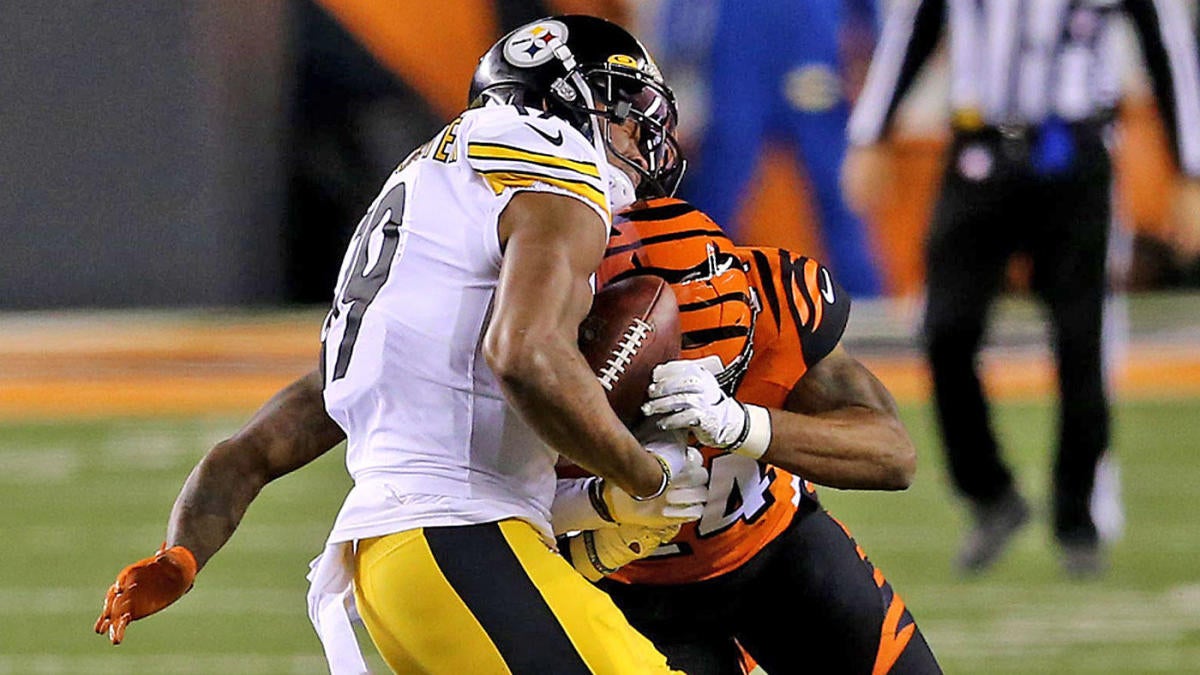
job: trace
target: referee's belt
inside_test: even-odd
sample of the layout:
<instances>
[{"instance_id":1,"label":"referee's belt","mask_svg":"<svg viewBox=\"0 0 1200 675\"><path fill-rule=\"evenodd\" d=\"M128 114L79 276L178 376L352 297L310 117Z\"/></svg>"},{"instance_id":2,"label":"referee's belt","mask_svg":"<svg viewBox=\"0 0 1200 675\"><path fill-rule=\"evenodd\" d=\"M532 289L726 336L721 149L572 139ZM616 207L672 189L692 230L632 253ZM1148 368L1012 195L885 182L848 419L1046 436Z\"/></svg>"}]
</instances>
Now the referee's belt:
<instances>
[{"instance_id":1,"label":"referee's belt","mask_svg":"<svg viewBox=\"0 0 1200 675\"><path fill-rule=\"evenodd\" d=\"M956 143L959 147L982 145L993 149L994 156L1008 164L1024 167L1036 175L1050 177L1063 174L1077 167L1081 149L1103 147L1104 132L1110 123L1108 118L1089 118L1077 121L1066 121L1056 117L1050 117L1037 124L1016 124L982 125L966 128L955 126L954 134Z\"/></svg>"},{"instance_id":2,"label":"referee's belt","mask_svg":"<svg viewBox=\"0 0 1200 675\"><path fill-rule=\"evenodd\" d=\"M994 124L982 123L977 116L961 113L955 113L952 123L952 128L955 136L959 138L978 140L993 140L999 142L1033 144L1046 132L1056 130L1067 130L1077 140L1094 138L1099 139L1112 122L1112 116L1095 116L1069 122L1053 116L1036 124L1022 123L1010 123Z\"/></svg>"}]
</instances>

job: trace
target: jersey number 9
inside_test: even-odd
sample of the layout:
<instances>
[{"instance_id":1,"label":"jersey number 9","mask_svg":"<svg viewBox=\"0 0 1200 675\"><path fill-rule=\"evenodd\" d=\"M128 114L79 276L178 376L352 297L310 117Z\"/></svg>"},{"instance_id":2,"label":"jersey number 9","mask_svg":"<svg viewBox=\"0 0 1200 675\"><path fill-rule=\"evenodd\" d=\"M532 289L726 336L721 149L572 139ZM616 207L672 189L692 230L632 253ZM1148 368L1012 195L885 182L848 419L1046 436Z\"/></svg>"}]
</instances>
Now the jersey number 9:
<instances>
[{"instance_id":1,"label":"jersey number 9","mask_svg":"<svg viewBox=\"0 0 1200 675\"><path fill-rule=\"evenodd\" d=\"M406 195L405 183L398 183L387 192L361 221L352 240L353 252L352 261L336 293L332 308L326 319L323 333L327 335L329 328L346 313L344 330L338 346L331 382L342 378L346 374L364 313L387 281L396 252L401 246L401 228ZM368 269L372 239L381 235L382 241L373 265ZM322 367L326 361L322 354ZM323 351L329 347L323 344Z\"/></svg>"}]
</instances>

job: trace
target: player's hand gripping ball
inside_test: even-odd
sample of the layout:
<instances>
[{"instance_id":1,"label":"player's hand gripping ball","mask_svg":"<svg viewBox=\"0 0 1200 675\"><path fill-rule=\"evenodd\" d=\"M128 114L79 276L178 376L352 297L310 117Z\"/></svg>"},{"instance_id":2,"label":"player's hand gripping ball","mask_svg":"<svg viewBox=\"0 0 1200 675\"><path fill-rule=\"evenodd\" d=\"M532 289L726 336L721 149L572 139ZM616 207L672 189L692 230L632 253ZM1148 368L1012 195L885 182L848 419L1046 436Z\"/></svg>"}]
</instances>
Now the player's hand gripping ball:
<instances>
[{"instance_id":1,"label":"player's hand gripping ball","mask_svg":"<svg viewBox=\"0 0 1200 675\"><path fill-rule=\"evenodd\" d=\"M746 407L723 391L714 375L721 370L721 361L716 355L696 360L678 360L654 368L653 379L648 392L651 398L641 409L644 414L661 416L657 423L660 429L691 431L702 444L723 450L741 444L746 438L749 422L749 414Z\"/></svg>"}]
</instances>

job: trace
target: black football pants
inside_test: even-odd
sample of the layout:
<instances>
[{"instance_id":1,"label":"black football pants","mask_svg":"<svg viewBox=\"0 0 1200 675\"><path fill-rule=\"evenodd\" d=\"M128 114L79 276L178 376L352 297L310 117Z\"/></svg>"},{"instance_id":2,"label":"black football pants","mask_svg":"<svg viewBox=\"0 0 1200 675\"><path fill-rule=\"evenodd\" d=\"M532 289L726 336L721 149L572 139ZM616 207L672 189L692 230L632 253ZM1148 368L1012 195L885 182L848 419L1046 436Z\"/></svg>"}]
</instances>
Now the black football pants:
<instances>
[{"instance_id":1,"label":"black football pants","mask_svg":"<svg viewBox=\"0 0 1200 675\"><path fill-rule=\"evenodd\" d=\"M1094 541L1097 533L1087 510L1097 461L1109 442L1109 408L1103 376L1101 330L1106 284L1106 261L1111 214L1111 164L1098 131L1077 135L1077 155L1068 170L1050 179L1032 174L1021 143L995 135L957 136L951 149L926 248L927 305L924 323L925 347L932 372L937 415L954 487L963 495L982 504L996 499L1013 485L1012 473L1001 458L979 377L977 360L989 307L1003 287L1009 257L1022 250L1032 261L1032 289L1047 309L1058 370L1059 418L1052 488L1055 535L1062 541Z\"/></svg>"},{"instance_id":2,"label":"black football pants","mask_svg":"<svg viewBox=\"0 0 1200 675\"><path fill-rule=\"evenodd\" d=\"M933 653L902 599L868 560L846 530L824 510L806 498L788 528L740 568L709 580L680 585L626 584L602 580L601 585L634 626L666 655L671 666L690 675L741 675L739 645L770 675L868 675L874 671L897 675L937 675L942 672Z\"/></svg>"}]
</instances>

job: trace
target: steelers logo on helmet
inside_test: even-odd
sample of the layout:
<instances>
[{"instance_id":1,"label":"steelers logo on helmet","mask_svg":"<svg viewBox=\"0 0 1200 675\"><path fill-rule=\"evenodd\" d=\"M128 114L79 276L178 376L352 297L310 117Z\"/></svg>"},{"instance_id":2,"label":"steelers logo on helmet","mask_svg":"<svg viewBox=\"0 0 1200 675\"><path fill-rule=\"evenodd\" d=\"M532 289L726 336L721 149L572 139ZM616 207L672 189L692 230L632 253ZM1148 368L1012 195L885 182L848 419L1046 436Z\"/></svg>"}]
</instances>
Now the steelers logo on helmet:
<instances>
[{"instance_id":1,"label":"steelers logo on helmet","mask_svg":"<svg viewBox=\"0 0 1200 675\"><path fill-rule=\"evenodd\" d=\"M519 67L532 68L548 62L553 56L553 43L557 40L565 43L568 36L568 29L562 22L548 19L520 29L509 38L503 49L504 58L510 63Z\"/></svg>"}]
</instances>

